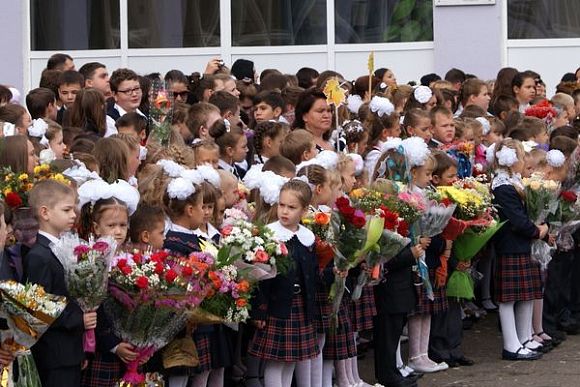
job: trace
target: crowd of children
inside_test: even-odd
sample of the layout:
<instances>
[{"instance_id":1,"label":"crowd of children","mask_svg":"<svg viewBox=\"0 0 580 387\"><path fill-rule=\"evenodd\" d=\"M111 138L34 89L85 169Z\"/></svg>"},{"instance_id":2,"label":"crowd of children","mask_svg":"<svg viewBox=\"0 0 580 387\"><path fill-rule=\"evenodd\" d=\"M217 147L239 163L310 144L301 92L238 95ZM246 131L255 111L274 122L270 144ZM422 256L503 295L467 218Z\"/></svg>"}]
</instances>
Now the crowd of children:
<instances>
[{"instance_id":1,"label":"crowd of children","mask_svg":"<svg viewBox=\"0 0 580 387\"><path fill-rule=\"evenodd\" d=\"M258 75L252 61L238 60L229 70L218 58L209 62L205 72L187 76L179 70L143 75L122 67L110 73L104 64L93 62L76 69L73 59L65 54L54 54L38 85L20 102L14 89L0 85L0 167L32 175L39 164L49 164L71 178L72 186L49 180L36 183L29 194L28 208L14 208L4 195L0 205L1 278L40 284L50 293L67 296L63 269L49 247L64 231L75 230L84 238L110 236L122 247L125 243L185 255L201 250L201 242L219 245L224 212L235 207L251 214L254 222L267 225L288 247L293 263L289 272L261 282L253 295L250 320L234 329L223 324L188 325L168 348L186 354L180 367L165 367L159 353L142 362L144 369L161 373L168 387L207 386L369 386L359 375L357 358L370 339L374 348L375 381L386 386L415 386L421 374L475 364L460 349L465 325L486 313L498 309L503 340L502 359L535 360L580 329L580 248L558 249L546 269L531 260L531 242L541 238L553 244L556 237L546 224L534 224L527 213L521 179L536 171L573 189L578 183L580 112L580 69L576 71L577 82L560 82L555 96L546 96L546 88L537 72L503 68L494 81L485 81L454 68L442 79L434 73L424 76L419 84L398 84L392 71L384 68L350 82L337 72L302 68L294 75L267 68ZM309 212L332 213L336 200L363 186L382 191L387 180L405 182L408 190L419 195L474 173L488 175L499 220L505 223L473 264L480 274L477 302L446 297L445 280L460 264L454 259L453 242L438 236L417 238L382 267L380 283L363 287L361 296L354 301L347 292L339 309L337 327L331 324L330 286L336 276L345 278L348 291L353 291L360 271L371 270L363 263L347 272L338 269L332 260L320 268L314 247L315 235L300 223ZM137 359L136 348L117 337L104 310L83 312L75 302L69 302L64 312L31 349L43 386L115 386L126 363ZM348 96L342 106L330 106L323 90L330 80L337 80ZM425 255L434 294L430 296L418 280L417 261ZM473 157L468 164L449 149L458 142L473 146ZM83 354L83 332L96 328L96 353ZM161 84L171 106L168 114L154 116ZM395 146L407 157L402 171L390 155ZM0 363L4 366L14 361L14 352L2 345ZM171 128L163 141L153 134L163 119ZM183 170L195 170L204 178L201 183L186 179ZM102 179L103 189L82 190L84 183ZM400 344L408 339L408 359L402 357Z\"/></svg>"}]
</instances>

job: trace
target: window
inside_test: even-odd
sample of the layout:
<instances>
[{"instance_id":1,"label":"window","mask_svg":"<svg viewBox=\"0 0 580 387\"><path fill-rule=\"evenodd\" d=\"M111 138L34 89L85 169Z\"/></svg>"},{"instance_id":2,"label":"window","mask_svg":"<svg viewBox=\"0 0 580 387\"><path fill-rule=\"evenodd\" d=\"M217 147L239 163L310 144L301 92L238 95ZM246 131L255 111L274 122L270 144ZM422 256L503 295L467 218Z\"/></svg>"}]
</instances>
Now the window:
<instances>
[{"instance_id":1,"label":"window","mask_svg":"<svg viewBox=\"0 0 580 387\"><path fill-rule=\"evenodd\" d=\"M129 48L169 48L192 47L214 47L220 45L219 0L128 0L128 16Z\"/></svg>"},{"instance_id":2,"label":"window","mask_svg":"<svg viewBox=\"0 0 580 387\"><path fill-rule=\"evenodd\" d=\"M327 27L326 0L232 0L232 46L266 46L327 44Z\"/></svg>"},{"instance_id":3,"label":"window","mask_svg":"<svg viewBox=\"0 0 580 387\"><path fill-rule=\"evenodd\" d=\"M335 37L336 43L369 43L433 41L433 11L432 0L342 0L335 3Z\"/></svg>"},{"instance_id":4,"label":"window","mask_svg":"<svg viewBox=\"0 0 580 387\"><path fill-rule=\"evenodd\" d=\"M119 0L31 0L31 50L76 50L99 49L120 49L119 6Z\"/></svg>"},{"instance_id":5,"label":"window","mask_svg":"<svg viewBox=\"0 0 580 387\"><path fill-rule=\"evenodd\" d=\"M580 12L578 12L578 0L508 0L508 39L541 39L564 38L580 38Z\"/></svg>"}]
</instances>

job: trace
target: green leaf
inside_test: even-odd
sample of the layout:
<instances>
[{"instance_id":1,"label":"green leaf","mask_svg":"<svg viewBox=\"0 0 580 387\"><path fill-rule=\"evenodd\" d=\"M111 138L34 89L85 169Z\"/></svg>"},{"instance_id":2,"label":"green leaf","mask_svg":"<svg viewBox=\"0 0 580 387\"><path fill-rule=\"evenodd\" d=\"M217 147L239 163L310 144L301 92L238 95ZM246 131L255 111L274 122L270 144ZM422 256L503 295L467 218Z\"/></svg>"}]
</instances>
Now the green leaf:
<instances>
[{"instance_id":1,"label":"green leaf","mask_svg":"<svg viewBox=\"0 0 580 387\"><path fill-rule=\"evenodd\" d=\"M392 21L397 22L405 19L409 17L414 8L415 8L416 0L401 0L396 6L393 12Z\"/></svg>"},{"instance_id":2,"label":"green leaf","mask_svg":"<svg viewBox=\"0 0 580 387\"><path fill-rule=\"evenodd\" d=\"M411 42L416 41L422 32L422 28L419 22L415 20L410 20L401 30L401 41L406 42Z\"/></svg>"}]
</instances>

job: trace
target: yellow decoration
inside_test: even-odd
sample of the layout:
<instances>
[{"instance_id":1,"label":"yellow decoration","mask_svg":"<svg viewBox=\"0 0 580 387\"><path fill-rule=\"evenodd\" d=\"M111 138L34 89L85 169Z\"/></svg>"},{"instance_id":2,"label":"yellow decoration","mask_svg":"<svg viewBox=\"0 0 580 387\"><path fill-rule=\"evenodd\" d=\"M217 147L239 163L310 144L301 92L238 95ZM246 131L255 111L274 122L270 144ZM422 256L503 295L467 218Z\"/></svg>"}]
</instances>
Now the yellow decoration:
<instances>
[{"instance_id":1,"label":"yellow decoration","mask_svg":"<svg viewBox=\"0 0 580 387\"><path fill-rule=\"evenodd\" d=\"M337 107L345 102L346 98L345 90L341 88L338 79L334 78L327 81L326 85L323 91L327 99L327 104L333 104Z\"/></svg>"},{"instance_id":2,"label":"yellow decoration","mask_svg":"<svg viewBox=\"0 0 580 387\"><path fill-rule=\"evenodd\" d=\"M367 63L368 69L369 74L373 74L375 65L374 62L374 51L370 51Z\"/></svg>"}]
</instances>

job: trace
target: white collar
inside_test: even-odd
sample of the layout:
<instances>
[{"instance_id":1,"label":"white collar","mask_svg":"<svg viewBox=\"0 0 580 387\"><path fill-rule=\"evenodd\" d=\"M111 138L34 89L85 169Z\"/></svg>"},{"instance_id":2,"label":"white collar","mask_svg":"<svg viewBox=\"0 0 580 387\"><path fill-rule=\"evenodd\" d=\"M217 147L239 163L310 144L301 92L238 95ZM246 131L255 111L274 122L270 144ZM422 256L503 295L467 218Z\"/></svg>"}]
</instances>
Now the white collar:
<instances>
[{"instance_id":1,"label":"white collar","mask_svg":"<svg viewBox=\"0 0 580 387\"><path fill-rule=\"evenodd\" d=\"M218 166L222 169L233 173L235 167L234 166L229 164L220 158L218 161Z\"/></svg>"},{"instance_id":2,"label":"white collar","mask_svg":"<svg viewBox=\"0 0 580 387\"><path fill-rule=\"evenodd\" d=\"M522 182L520 174L515 174L511 175L506 171L502 169L498 169L492 181L491 189L493 190L500 186L505 185L511 185L523 190L524 186Z\"/></svg>"},{"instance_id":3,"label":"white collar","mask_svg":"<svg viewBox=\"0 0 580 387\"><path fill-rule=\"evenodd\" d=\"M39 234L47 238L51 243L58 244L60 239L54 236L53 235L41 230L39 230L38 233Z\"/></svg>"},{"instance_id":4,"label":"white collar","mask_svg":"<svg viewBox=\"0 0 580 387\"><path fill-rule=\"evenodd\" d=\"M199 228L193 231L194 234L201 237L208 239L212 239L215 235L220 235L220 233L211 223L207 223L207 233L200 230L202 229Z\"/></svg>"},{"instance_id":5,"label":"white collar","mask_svg":"<svg viewBox=\"0 0 580 387\"><path fill-rule=\"evenodd\" d=\"M170 229L170 231L182 233L192 235L194 235L194 231L180 225L176 224L172 222L169 229Z\"/></svg>"},{"instance_id":6,"label":"white collar","mask_svg":"<svg viewBox=\"0 0 580 387\"><path fill-rule=\"evenodd\" d=\"M313 245L315 241L315 237L312 231L301 225L299 225L298 230L294 232L281 225L279 221L267 225L267 227L274 232L275 237L282 242L286 242L290 240L295 235L298 239L304 246L309 247Z\"/></svg>"},{"instance_id":7,"label":"white collar","mask_svg":"<svg viewBox=\"0 0 580 387\"><path fill-rule=\"evenodd\" d=\"M121 106L116 103L115 102L114 108L119 112L120 116L127 114L127 111L121 107ZM136 111L137 114L141 115L141 116L146 118L145 114L143 113L137 108Z\"/></svg>"}]
</instances>

